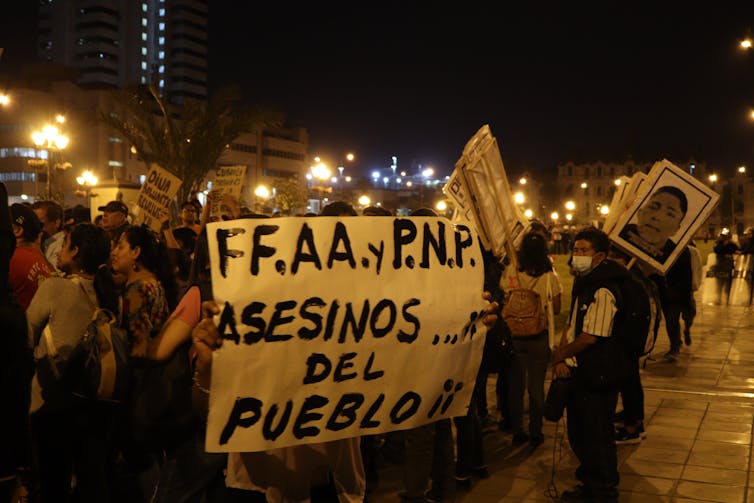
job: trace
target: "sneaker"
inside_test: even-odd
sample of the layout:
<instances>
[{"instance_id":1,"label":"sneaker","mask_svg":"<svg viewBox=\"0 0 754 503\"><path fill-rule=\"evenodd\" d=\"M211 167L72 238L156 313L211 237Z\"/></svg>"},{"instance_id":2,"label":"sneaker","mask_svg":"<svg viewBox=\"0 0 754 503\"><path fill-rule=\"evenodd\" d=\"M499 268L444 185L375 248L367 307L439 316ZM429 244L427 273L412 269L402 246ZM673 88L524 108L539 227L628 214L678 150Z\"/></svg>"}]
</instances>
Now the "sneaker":
<instances>
[{"instance_id":1,"label":"sneaker","mask_svg":"<svg viewBox=\"0 0 754 503\"><path fill-rule=\"evenodd\" d=\"M615 441L616 445L626 445L637 444L642 441L643 426L633 432L628 432L625 427L617 430L615 434Z\"/></svg>"},{"instance_id":2,"label":"sneaker","mask_svg":"<svg viewBox=\"0 0 754 503\"><path fill-rule=\"evenodd\" d=\"M684 342L686 346L690 346L691 344L690 327L686 326L684 329Z\"/></svg>"},{"instance_id":3,"label":"sneaker","mask_svg":"<svg viewBox=\"0 0 754 503\"><path fill-rule=\"evenodd\" d=\"M588 490L582 485L579 485L569 490L565 490L561 493L559 501L563 502L576 503L583 503L593 501L592 497Z\"/></svg>"},{"instance_id":4,"label":"sneaker","mask_svg":"<svg viewBox=\"0 0 754 503\"><path fill-rule=\"evenodd\" d=\"M613 422L616 423L623 424L625 420L625 412L626 411L622 410L615 413L613 418Z\"/></svg>"},{"instance_id":5,"label":"sneaker","mask_svg":"<svg viewBox=\"0 0 754 503\"><path fill-rule=\"evenodd\" d=\"M664 360L668 362L673 362L677 361L679 354L679 350L669 350L664 356Z\"/></svg>"}]
</instances>

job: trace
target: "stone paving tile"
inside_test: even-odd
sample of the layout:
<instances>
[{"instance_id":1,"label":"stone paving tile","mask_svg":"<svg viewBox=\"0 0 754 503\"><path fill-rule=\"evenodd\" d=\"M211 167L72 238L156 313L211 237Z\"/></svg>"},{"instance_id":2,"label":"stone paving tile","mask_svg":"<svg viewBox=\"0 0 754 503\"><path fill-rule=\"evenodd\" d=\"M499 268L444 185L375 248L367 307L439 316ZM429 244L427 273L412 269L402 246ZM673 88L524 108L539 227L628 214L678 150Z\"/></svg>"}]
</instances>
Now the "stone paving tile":
<instances>
[{"instance_id":1,"label":"stone paving tile","mask_svg":"<svg viewBox=\"0 0 754 503\"><path fill-rule=\"evenodd\" d=\"M681 450L662 449L647 447L643 441L642 444L630 455L631 459L638 460L654 461L661 460L668 463L685 464L689 457L689 452Z\"/></svg>"},{"instance_id":2,"label":"stone paving tile","mask_svg":"<svg viewBox=\"0 0 754 503\"><path fill-rule=\"evenodd\" d=\"M700 426L705 430L710 430L726 432L747 433L751 434L752 426L750 423L742 422L728 422L711 420L705 417Z\"/></svg>"},{"instance_id":3,"label":"stone paving tile","mask_svg":"<svg viewBox=\"0 0 754 503\"><path fill-rule=\"evenodd\" d=\"M733 470L689 465L684 468L680 479L701 482L707 482L715 484L721 484L731 486L746 486L748 473L744 470Z\"/></svg>"},{"instance_id":4,"label":"stone paving tile","mask_svg":"<svg viewBox=\"0 0 754 503\"><path fill-rule=\"evenodd\" d=\"M694 443L694 438L689 438L665 437L654 435L648 435L647 437L642 443L644 446L661 449L678 450L688 453L691 449Z\"/></svg>"},{"instance_id":5,"label":"stone paving tile","mask_svg":"<svg viewBox=\"0 0 754 503\"><path fill-rule=\"evenodd\" d=\"M714 430L707 428L703 428L696 437L700 440L705 440L722 442L740 444L750 445L751 441L751 433L742 433Z\"/></svg>"},{"instance_id":6,"label":"stone paving tile","mask_svg":"<svg viewBox=\"0 0 754 503\"><path fill-rule=\"evenodd\" d=\"M736 487L681 480L676 488L676 494L679 496L698 500L711 501L723 503L744 503L746 489L743 487Z\"/></svg>"},{"instance_id":7,"label":"stone paving tile","mask_svg":"<svg viewBox=\"0 0 754 503\"><path fill-rule=\"evenodd\" d=\"M620 468L620 474L633 475L650 476L660 478L675 479L679 478L684 469L684 465L662 462L655 460L645 460L637 459L632 457L625 462Z\"/></svg>"},{"instance_id":8,"label":"stone paving tile","mask_svg":"<svg viewBox=\"0 0 754 503\"><path fill-rule=\"evenodd\" d=\"M697 434L698 428L688 428L677 426L667 426L658 424L653 421L647 428L647 433L653 436L680 438L694 438Z\"/></svg>"},{"instance_id":9,"label":"stone paving tile","mask_svg":"<svg viewBox=\"0 0 754 503\"><path fill-rule=\"evenodd\" d=\"M693 446L692 453L704 453L734 456L740 456L745 457L750 455L750 446L708 441L699 440Z\"/></svg>"},{"instance_id":10,"label":"stone paving tile","mask_svg":"<svg viewBox=\"0 0 754 503\"><path fill-rule=\"evenodd\" d=\"M707 409L710 403L706 401L698 401L683 399L662 399L662 407L665 408L688 409L697 410L701 410L703 411Z\"/></svg>"},{"instance_id":11,"label":"stone paving tile","mask_svg":"<svg viewBox=\"0 0 754 503\"><path fill-rule=\"evenodd\" d=\"M749 466L749 461L748 456L744 455L738 456L732 456L720 454L717 454L706 452L699 453L694 451L688 458L687 464L690 465L717 468L722 468L740 470L746 470Z\"/></svg>"},{"instance_id":12,"label":"stone paving tile","mask_svg":"<svg viewBox=\"0 0 754 503\"><path fill-rule=\"evenodd\" d=\"M660 478L628 474L621 474L620 478L619 489L621 493L621 498L624 491L638 493L658 495L670 496L676 482L675 480Z\"/></svg>"},{"instance_id":13,"label":"stone paving tile","mask_svg":"<svg viewBox=\"0 0 754 503\"><path fill-rule=\"evenodd\" d=\"M645 424L648 432L655 427L659 426L678 427L688 429L698 430L700 424L703 424L702 420L698 418L692 418L664 416L653 415L647 422L647 416L645 412Z\"/></svg>"}]
</instances>

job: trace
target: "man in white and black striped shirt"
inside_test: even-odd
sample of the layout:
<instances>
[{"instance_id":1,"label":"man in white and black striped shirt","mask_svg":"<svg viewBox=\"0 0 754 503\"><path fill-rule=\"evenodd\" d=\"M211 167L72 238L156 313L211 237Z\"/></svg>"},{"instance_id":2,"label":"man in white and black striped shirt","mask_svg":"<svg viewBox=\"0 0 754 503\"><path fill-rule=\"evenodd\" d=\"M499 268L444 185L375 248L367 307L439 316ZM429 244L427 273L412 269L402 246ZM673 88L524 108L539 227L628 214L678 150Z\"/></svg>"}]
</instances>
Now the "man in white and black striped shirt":
<instances>
[{"instance_id":1,"label":"man in white and black striped shirt","mask_svg":"<svg viewBox=\"0 0 754 503\"><path fill-rule=\"evenodd\" d=\"M581 485L562 494L561 501L618 502L618 475L613 416L617 402L618 387L627 373L628 363L625 353L615 339L616 319L620 310L619 292L614 293L617 283L628 273L624 267L606 259L609 246L608 235L595 228L589 228L579 232L574 239L572 267L576 276L573 287L570 319L568 328L563 334L560 345L553 354L554 375L558 377L572 375L570 396L567 402L567 426L570 445L580 462L575 474Z\"/></svg>"}]
</instances>

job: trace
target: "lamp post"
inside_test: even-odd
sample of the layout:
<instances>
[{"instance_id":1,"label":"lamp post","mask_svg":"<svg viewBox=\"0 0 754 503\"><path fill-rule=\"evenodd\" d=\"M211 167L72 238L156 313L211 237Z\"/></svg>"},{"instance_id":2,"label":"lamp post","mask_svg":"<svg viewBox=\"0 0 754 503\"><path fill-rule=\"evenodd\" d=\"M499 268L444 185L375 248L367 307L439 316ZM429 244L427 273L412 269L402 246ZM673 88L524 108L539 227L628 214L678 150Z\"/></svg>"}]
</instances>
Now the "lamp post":
<instances>
[{"instance_id":1,"label":"lamp post","mask_svg":"<svg viewBox=\"0 0 754 503\"><path fill-rule=\"evenodd\" d=\"M47 149L48 155L46 161L46 199L50 201L53 197L52 192L52 167L66 169L68 165L56 163L54 166L51 162L51 152L60 152L68 146L69 140L67 136L60 134L58 127L48 124L43 127L42 130L33 132L31 136L34 143L37 147ZM65 119L58 115L57 122L62 123Z\"/></svg>"},{"instance_id":2,"label":"lamp post","mask_svg":"<svg viewBox=\"0 0 754 503\"><path fill-rule=\"evenodd\" d=\"M89 209L91 205L91 191L93 187L97 185L98 181L98 177L88 170L83 172L80 176L76 177L76 181L79 186L82 187L78 192L77 190L77 195L83 195L86 199L86 205Z\"/></svg>"}]
</instances>

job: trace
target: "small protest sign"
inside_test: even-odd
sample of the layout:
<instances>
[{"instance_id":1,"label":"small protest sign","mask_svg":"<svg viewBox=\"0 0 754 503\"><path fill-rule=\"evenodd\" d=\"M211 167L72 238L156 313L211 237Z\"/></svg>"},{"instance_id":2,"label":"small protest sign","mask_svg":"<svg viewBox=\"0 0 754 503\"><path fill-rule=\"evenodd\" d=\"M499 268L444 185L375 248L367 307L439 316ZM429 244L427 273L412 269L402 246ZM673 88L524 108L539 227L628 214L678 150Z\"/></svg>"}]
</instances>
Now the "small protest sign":
<instances>
[{"instance_id":1,"label":"small protest sign","mask_svg":"<svg viewBox=\"0 0 754 503\"><path fill-rule=\"evenodd\" d=\"M217 324L224 344L214 353L206 445L210 452L251 452L410 428L442 419L466 414L481 357L486 331L482 322L483 263L476 235L468 226L456 225L442 218L330 217L286 217L278 219L241 219L208 224L213 294L221 309Z\"/></svg>"},{"instance_id":2,"label":"small protest sign","mask_svg":"<svg viewBox=\"0 0 754 503\"><path fill-rule=\"evenodd\" d=\"M246 174L247 168L244 164L235 166L225 166L218 168L212 186L213 196L211 210L211 216L220 216L222 212L222 200L227 195L239 199Z\"/></svg>"},{"instance_id":3,"label":"small protest sign","mask_svg":"<svg viewBox=\"0 0 754 503\"><path fill-rule=\"evenodd\" d=\"M157 166L153 166L150 170L145 181L142 185L137 198L138 212L135 219L136 224L146 224L154 231L159 232L162 226L160 219L171 203L174 199L183 181L168 171Z\"/></svg>"},{"instance_id":4,"label":"small protest sign","mask_svg":"<svg viewBox=\"0 0 754 503\"><path fill-rule=\"evenodd\" d=\"M718 204L719 194L699 180L667 160L656 162L643 180L634 187L630 187L632 203L618 215L616 223L609 233L609 238L619 247L661 274L665 274L675 261L699 228Z\"/></svg>"},{"instance_id":5,"label":"small protest sign","mask_svg":"<svg viewBox=\"0 0 754 503\"><path fill-rule=\"evenodd\" d=\"M453 199L455 203L463 208L463 216L473 222L485 248L491 251L499 261L508 256L514 270L516 260L515 251L529 226L529 221L515 203L509 184L496 139L492 134L489 126L485 125L468 141L451 177L443 189L444 193Z\"/></svg>"}]
</instances>

